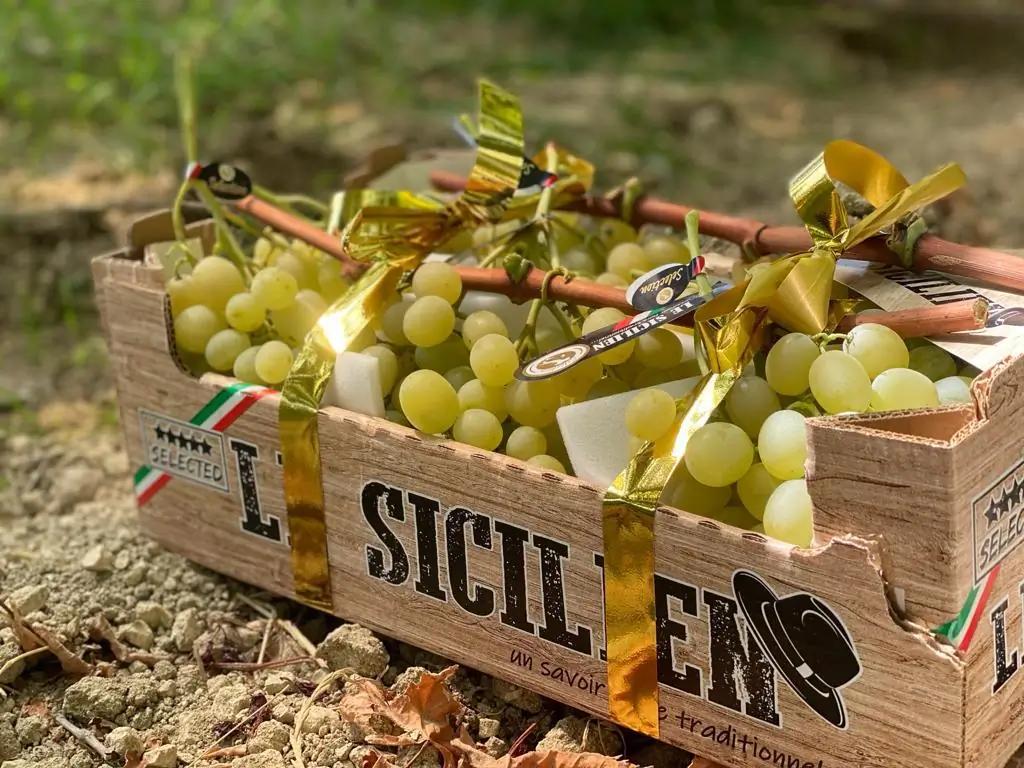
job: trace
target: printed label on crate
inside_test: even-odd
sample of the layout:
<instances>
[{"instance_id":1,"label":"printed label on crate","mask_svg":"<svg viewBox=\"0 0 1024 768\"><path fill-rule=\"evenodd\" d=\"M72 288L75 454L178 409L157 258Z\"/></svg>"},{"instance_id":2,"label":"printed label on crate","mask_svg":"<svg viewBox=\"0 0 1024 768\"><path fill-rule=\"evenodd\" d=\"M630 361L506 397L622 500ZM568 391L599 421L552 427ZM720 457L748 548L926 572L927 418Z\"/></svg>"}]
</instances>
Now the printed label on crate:
<instances>
[{"instance_id":1,"label":"printed label on crate","mask_svg":"<svg viewBox=\"0 0 1024 768\"><path fill-rule=\"evenodd\" d=\"M814 594L777 588L751 569L735 570L727 594L662 573L655 574L659 684L746 717L756 724L782 728L784 724L779 705L779 686L788 686L809 711L834 728L845 731L850 725L843 690L859 678L863 669L851 634L835 609ZM530 530L458 505L445 508L439 499L372 479L362 486L360 508L373 539L366 544L364 566L369 576L395 588L408 590L448 604L479 621L493 621L584 656L603 660L607 657L592 629L577 620L566 593L566 568L579 558L598 580L605 560L600 553L580 551L549 532ZM606 683L586 673L545 660L535 664L528 644L502 650L510 664L591 696L608 696ZM675 651L678 643L692 642L694 626L702 622L707 625L707 667L695 665L692 655L681 659ZM471 547L497 551L502 564L498 572L475 571L469 553ZM734 749L757 749L754 739L734 727L722 728L719 743L731 742ZM710 724L674 710L662 713L684 728ZM415 540L415 552L405 544ZM530 606L540 606L535 616Z\"/></svg>"},{"instance_id":2,"label":"printed label on crate","mask_svg":"<svg viewBox=\"0 0 1024 768\"><path fill-rule=\"evenodd\" d=\"M152 469L227 492L226 454L222 434L176 419L141 409L139 413L143 445L148 466Z\"/></svg>"},{"instance_id":3,"label":"printed label on crate","mask_svg":"<svg viewBox=\"0 0 1024 768\"><path fill-rule=\"evenodd\" d=\"M974 557L975 582L979 582L1014 550L1024 539L1024 462L1019 462L972 501L972 517L975 552Z\"/></svg>"}]
</instances>

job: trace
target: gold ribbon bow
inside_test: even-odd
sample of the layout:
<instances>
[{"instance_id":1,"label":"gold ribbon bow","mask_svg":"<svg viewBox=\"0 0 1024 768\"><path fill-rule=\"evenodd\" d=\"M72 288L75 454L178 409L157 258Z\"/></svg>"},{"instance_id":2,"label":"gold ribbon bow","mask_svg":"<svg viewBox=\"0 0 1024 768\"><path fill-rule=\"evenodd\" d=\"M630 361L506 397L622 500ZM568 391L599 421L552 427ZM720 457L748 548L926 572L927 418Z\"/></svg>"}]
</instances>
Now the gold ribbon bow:
<instances>
[{"instance_id":1,"label":"gold ribbon bow","mask_svg":"<svg viewBox=\"0 0 1024 768\"><path fill-rule=\"evenodd\" d=\"M950 164L912 185L884 157L852 141L834 141L790 182L790 195L812 238L813 249L754 267L747 281L703 305L695 315L695 330L709 370L689 395L677 402L677 419L668 437L642 447L606 492L603 503L604 566L609 702L610 716L628 727L658 736L657 645L654 596L655 512L665 487L683 458L689 437L709 419L761 345L769 321L794 331L817 333L839 319L829 306L836 261L845 250L893 225L905 215L944 196L964 183L964 175L957 165ZM874 206L873 212L851 227L835 184L847 184Z\"/></svg>"},{"instance_id":2,"label":"gold ribbon bow","mask_svg":"<svg viewBox=\"0 0 1024 768\"><path fill-rule=\"evenodd\" d=\"M351 259L371 264L355 284L325 312L307 336L283 386L279 412L279 427L283 459L284 492L287 509L295 593L300 599L316 607L331 609L331 596L318 425L319 406L337 358L391 300L403 273L418 266L429 252L464 227L500 220L517 187L523 156L523 134L521 109L517 97L484 80L479 83L480 127L476 160L464 193L447 205L408 193L363 191L358 202L363 206L344 229L343 242Z\"/></svg>"}]
</instances>

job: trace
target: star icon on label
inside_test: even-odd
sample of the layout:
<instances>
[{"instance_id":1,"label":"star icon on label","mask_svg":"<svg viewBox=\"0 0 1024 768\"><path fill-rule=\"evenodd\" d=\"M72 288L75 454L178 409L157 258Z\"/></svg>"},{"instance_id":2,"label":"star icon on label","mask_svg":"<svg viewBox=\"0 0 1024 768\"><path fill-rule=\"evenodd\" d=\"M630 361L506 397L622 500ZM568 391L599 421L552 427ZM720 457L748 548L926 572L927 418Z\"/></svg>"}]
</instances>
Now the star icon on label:
<instances>
[{"instance_id":1,"label":"star icon on label","mask_svg":"<svg viewBox=\"0 0 1024 768\"><path fill-rule=\"evenodd\" d=\"M998 504L991 504L985 512L985 516L988 521L988 527L990 527L998 522L999 518L999 508Z\"/></svg>"}]
</instances>

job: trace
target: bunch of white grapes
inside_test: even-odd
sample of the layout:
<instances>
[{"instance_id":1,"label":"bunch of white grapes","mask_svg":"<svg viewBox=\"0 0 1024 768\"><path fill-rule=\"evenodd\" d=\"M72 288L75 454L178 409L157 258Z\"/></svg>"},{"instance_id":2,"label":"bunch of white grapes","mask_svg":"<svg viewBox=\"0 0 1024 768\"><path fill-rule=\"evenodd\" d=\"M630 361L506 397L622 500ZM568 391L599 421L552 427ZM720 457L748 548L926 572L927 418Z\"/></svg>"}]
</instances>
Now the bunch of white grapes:
<instances>
[{"instance_id":1,"label":"bunch of white grapes","mask_svg":"<svg viewBox=\"0 0 1024 768\"><path fill-rule=\"evenodd\" d=\"M350 285L343 275L340 262L298 241L276 248L269 240L261 239L255 243L253 257L241 268L224 256L210 255L199 260L190 271L174 277L167 282L177 348L185 364L196 374L208 370L231 374L247 382L277 385L285 379L303 339L329 305Z\"/></svg>"},{"instance_id":2,"label":"bunch of white grapes","mask_svg":"<svg viewBox=\"0 0 1024 768\"><path fill-rule=\"evenodd\" d=\"M812 506L804 478L806 453L805 412L828 414L862 413L921 408L971 401L970 385L974 371L968 368L958 371L954 358L940 348L922 340L911 340L911 348L894 330L878 324L857 325L835 349L801 333L787 333L773 345L762 362L763 377L749 368L730 390L723 405L688 441L683 462L665 493L665 503L745 529L762 530L771 537L805 548L813 542ZM655 441L667 434L677 415L673 398L661 390L651 389L636 394L627 408L626 427L637 440Z\"/></svg>"}]
</instances>

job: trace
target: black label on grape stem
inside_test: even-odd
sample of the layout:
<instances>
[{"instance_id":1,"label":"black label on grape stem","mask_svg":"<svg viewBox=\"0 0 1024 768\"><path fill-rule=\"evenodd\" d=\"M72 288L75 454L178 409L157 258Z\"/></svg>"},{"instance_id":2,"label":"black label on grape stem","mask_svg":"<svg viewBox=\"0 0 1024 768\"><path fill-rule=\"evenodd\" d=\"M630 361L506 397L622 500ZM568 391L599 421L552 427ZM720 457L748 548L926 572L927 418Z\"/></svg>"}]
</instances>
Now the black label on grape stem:
<instances>
[{"instance_id":1,"label":"black label on grape stem","mask_svg":"<svg viewBox=\"0 0 1024 768\"><path fill-rule=\"evenodd\" d=\"M677 300L680 295L692 279L704 269L704 257L698 256L688 264L674 263L655 268L640 276L626 290L626 300L639 312L650 311L667 305Z\"/></svg>"},{"instance_id":2,"label":"black label on grape stem","mask_svg":"<svg viewBox=\"0 0 1024 768\"><path fill-rule=\"evenodd\" d=\"M252 192L252 182L246 173L234 166L226 163L215 162L200 167L190 175L195 178L205 182L214 195L222 199L235 200L245 198Z\"/></svg>"},{"instance_id":3,"label":"black label on grape stem","mask_svg":"<svg viewBox=\"0 0 1024 768\"><path fill-rule=\"evenodd\" d=\"M624 319L619 323L584 335L575 341L552 350L521 366L515 376L520 380L526 381L546 379L560 374L588 358L606 351L693 312L708 300L728 290L729 284L719 282L714 285L710 296L706 298L698 294L692 295L674 303Z\"/></svg>"},{"instance_id":4,"label":"black label on grape stem","mask_svg":"<svg viewBox=\"0 0 1024 768\"><path fill-rule=\"evenodd\" d=\"M538 186L547 187L556 182L558 178L556 174L542 170L539 166L530 159L524 156L523 158L521 172L518 184L519 189L523 189Z\"/></svg>"}]
</instances>

